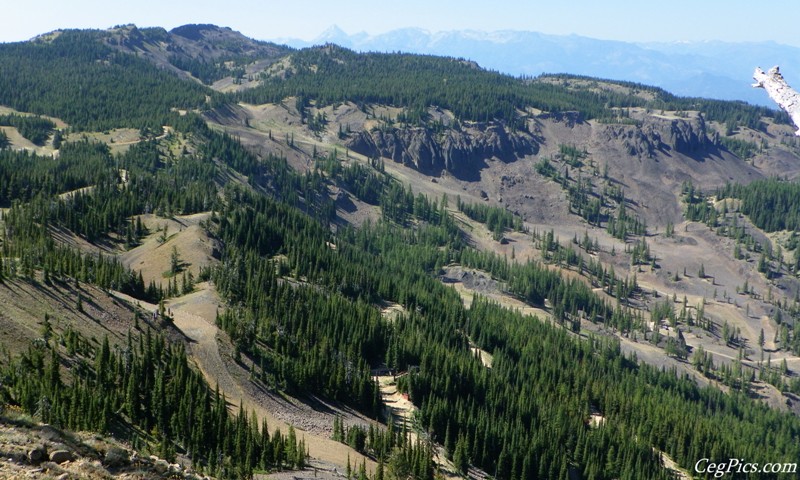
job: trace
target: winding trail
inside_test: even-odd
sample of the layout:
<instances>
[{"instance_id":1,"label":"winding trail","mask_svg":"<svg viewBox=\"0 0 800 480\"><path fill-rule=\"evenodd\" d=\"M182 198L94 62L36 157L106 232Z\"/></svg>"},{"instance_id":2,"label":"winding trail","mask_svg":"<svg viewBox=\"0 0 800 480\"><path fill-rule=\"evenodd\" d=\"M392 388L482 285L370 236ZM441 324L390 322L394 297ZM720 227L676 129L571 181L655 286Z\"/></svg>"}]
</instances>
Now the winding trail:
<instances>
[{"instance_id":1,"label":"winding trail","mask_svg":"<svg viewBox=\"0 0 800 480\"><path fill-rule=\"evenodd\" d=\"M373 472L377 464L345 445L331 440L327 428L320 428L320 421L332 426L334 416L342 412L317 412L316 418L310 418L315 413L312 408L303 404L299 405L261 389L247 379L248 372L233 361L230 350L226 352L224 337L214 323L219 300L211 285L199 284L196 291L188 295L165 302L165 308L171 313L174 325L189 341L188 352L211 387L216 384L231 406L231 411L237 411L240 402L248 412L254 412L260 421L266 420L271 432L278 428L285 435L290 424L295 428L298 439L303 439L316 467L336 471L344 471L348 457L352 465L358 465L365 460L368 471ZM136 305L152 313L158 310L157 305L144 302L118 292L113 292L113 296Z\"/></svg>"},{"instance_id":2,"label":"winding trail","mask_svg":"<svg viewBox=\"0 0 800 480\"><path fill-rule=\"evenodd\" d=\"M407 397L399 392L397 388L397 377L392 375L375 376L378 383L381 397L386 413L390 413L396 426L401 428L405 426L409 434L411 443L416 443L421 436L415 430L414 419L417 408ZM440 476L447 480L453 480L462 478L451 461L446 458L444 447L437 443L433 443L434 453L433 459ZM474 478L487 478L485 473L473 467L475 473Z\"/></svg>"}]
</instances>

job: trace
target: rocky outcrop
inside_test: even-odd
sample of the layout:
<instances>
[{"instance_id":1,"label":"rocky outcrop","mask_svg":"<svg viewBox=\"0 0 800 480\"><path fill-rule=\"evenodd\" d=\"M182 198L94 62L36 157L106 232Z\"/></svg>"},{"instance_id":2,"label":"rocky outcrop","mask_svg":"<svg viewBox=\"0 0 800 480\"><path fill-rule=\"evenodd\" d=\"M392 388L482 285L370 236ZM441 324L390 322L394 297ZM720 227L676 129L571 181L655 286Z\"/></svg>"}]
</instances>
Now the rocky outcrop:
<instances>
[{"instance_id":1,"label":"rocky outcrop","mask_svg":"<svg viewBox=\"0 0 800 480\"><path fill-rule=\"evenodd\" d=\"M126 449L119 447L111 447L106 452L103 461L103 465L110 468L121 468L130 465L131 461L130 453Z\"/></svg>"},{"instance_id":2,"label":"rocky outcrop","mask_svg":"<svg viewBox=\"0 0 800 480\"><path fill-rule=\"evenodd\" d=\"M662 144L679 153L690 155L707 151L715 145L709 137L703 117L700 114L685 118L673 118L657 116L647 116L641 128L646 135L660 138Z\"/></svg>"},{"instance_id":3,"label":"rocky outcrop","mask_svg":"<svg viewBox=\"0 0 800 480\"><path fill-rule=\"evenodd\" d=\"M549 120L556 123L562 123L569 127L573 127L583 121L583 115L577 111L567 111L563 112L559 111L553 112L545 112L536 116L537 119L542 120Z\"/></svg>"},{"instance_id":4,"label":"rocky outcrop","mask_svg":"<svg viewBox=\"0 0 800 480\"><path fill-rule=\"evenodd\" d=\"M671 117L656 115L651 115L644 117L640 125L606 125L602 135L605 141L610 142L614 141L621 142L629 155L652 158L658 151L665 152L673 151L688 156L697 156L708 152L716 148L718 143L718 138L715 132L709 133L702 115L693 115L685 117Z\"/></svg>"},{"instance_id":5,"label":"rocky outcrop","mask_svg":"<svg viewBox=\"0 0 800 480\"><path fill-rule=\"evenodd\" d=\"M351 136L346 143L348 148L358 153L372 157L384 157L414 168L419 171L428 174L436 174L444 170L453 173L473 172L481 168L486 159L495 159L507 162L513 161L522 156L536 153L538 149L538 142L531 134L516 132L510 132L501 124L472 124L460 129L449 129L439 132L419 127L380 129L359 132Z\"/></svg>"},{"instance_id":6,"label":"rocky outcrop","mask_svg":"<svg viewBox=\"0 0 800 480\"><path fill-rule=\"evenodd\" d=\"M652 134L647 136L642 129L638 127L629 125L606 125L602 130L600 134L602 141L606 143L617 142L621 143L629 156L650 158L654 156L656 150L660 149L662 143L660 137Z\"/></svg>"}]
</instances>

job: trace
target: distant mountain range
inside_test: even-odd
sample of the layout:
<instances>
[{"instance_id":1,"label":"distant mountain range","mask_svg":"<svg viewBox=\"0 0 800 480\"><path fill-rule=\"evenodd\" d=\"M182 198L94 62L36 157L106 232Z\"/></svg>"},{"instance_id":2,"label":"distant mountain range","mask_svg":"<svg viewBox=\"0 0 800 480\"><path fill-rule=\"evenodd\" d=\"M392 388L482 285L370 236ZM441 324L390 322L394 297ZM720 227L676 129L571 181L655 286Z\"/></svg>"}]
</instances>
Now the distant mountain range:
<instances>
[{"instance_id":1,"label":"distant mountain range","mask_svg":"<svg viewBox=\"0 0 800 480\"><path fill-rule=\"evenodd\" d=\"M512 75L535 76L544 73L565 73L636 82L661 87L677 95L744 101L759 105L774 106L765 93L750 87L752 73L756 65L766 69L779 64L789 83L800 84L800 48L769 42L732 43L715 42L633 43L603 40L573 35L550 35L526 31L503 31L487 32L468 30L432 33L418 28L406 28L375 35L364 33L348 34L334 25L310 42L296 39L277 39L273 41L298 48L327 43L333 43L358 51L403 52L461 57L475 61L483 67Z\"/></svg>"}]
</instances>

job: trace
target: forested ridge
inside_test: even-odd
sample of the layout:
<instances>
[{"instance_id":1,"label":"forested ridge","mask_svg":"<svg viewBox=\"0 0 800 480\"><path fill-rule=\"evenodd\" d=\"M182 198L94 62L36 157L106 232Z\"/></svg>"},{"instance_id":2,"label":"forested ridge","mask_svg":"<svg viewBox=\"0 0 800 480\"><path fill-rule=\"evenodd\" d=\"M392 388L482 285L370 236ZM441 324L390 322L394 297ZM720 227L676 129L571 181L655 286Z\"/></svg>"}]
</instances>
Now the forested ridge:
<instances>
[{"instance_id":1,"label":"forested ridge","mask_svg":"<svg viewBox=\"0 0 800 480\"><path fill-rule=\"evenodd\" d=\"M216 323L234 343L236 357L250 359L252 381L271 391L295 395L321 395L381 420L380 394L370 369L383 364L402 375L399 385L419 409L414 425L421 437L439 442L462 474L471 464L501 479L672 479L654 448L665 452L689 470L699 458L744 458L753 462L793 462L800 458L800 419L758 403L736 388L727 395L714 387L699 388L689 377L651 367L623 354L617 341L581 332L581 319L626 332L645 328L642 314L629 306L638 291L635 279L621 279L568 246L559 245L552 232L533 235L544 260L519 263L470 247L445 198L430 199L387 175L378 160L366 165L331 154L301 175L290 168L286 158L271 153L255 156L233 137L211 129L194 112L180 117L172 107L202 108L209 90L156 69L145 61L95 45L93 33L67 32L48 42L0 45L0 88L0 102L20 110L60 117L79 130L129 126L158 132L166 124L174 130L158 140L149 136L120 154L87 139L65 142L57 158L0 149L0 207L4 208L0 281L22 281L44 288L51 282L90 283L155 303L183 292L145 284L140 274L121 265L113 255L87 254L54 241L53 231L66 230L89 242L106 242L118 251L130 250L148 233L137 219L148 212L164 217L210 211L204 228L221 243L220 263L201 272L227 302ZM56 425L107 432L128 424L141 433L131 441L170 457L181 451L212 473L228 478L247 477L255 470L294 467L304 464L303 445L291 434L272 434L248 412L230 414L223 398L202 380L181 346L139 325L133 328L122 351L92 344L75 332L44 339L19 358L1 360L0 400ZM607 107L641 105L631 97L520 80L485 71L460 60L408 55L357 54L331 46L295 53L295 71L284 79L266 78L264 87L213 101L279 101L294 94L330 103L347 100L403 105L421 121L429 104L441 105L465 119L515 121L519 104L552 110L576 109L599 119ZM479 269L503 282L509 293L531 305L551 308L553 322L513 312L478 296L467 310L458 293L438 279L444 268L456 265ZM432 449L391 434L361 446L379 462L390 478L433 479ZM339 223L330 187L336 185L381 211L381 219L357 228ZM519 217L487 207L459 203L455 207L500 237L509 229L523 230ZM395 302L406 312L387 322L377 305ZM495 356L491 370L470 351L470 341ZM756 111L742 105L726 104L722 117ZM793 204L794 193L775 188L777 204ZM565 278L547 263L574 269L582 278ZM597 427L588 422L591 412L601 412L606 421ZM748 187L730 187L729 195L746 198ZM795 478L790 475L754 474L749 478ZM339 441L353 434L335 429ZM648 250L643 239L634 248ZM609 297L591 291L599 286Z\"/></svg>"},{"instance_id":2,"label":"forested ridge","mask_svg":"<svg viewBox=\"0 0 800 480\"><path fill-rule=\"evenodd\" d=\"M428 106L434 105L451 110L457 119L476 121L502 120L513 128L525 128L519 110L534 108L550 112L577 111L589 119L613 120L619 115L613 108L644 107L665 110L700 110L709 119L736 126L746 126L760 130L761 117L766 116L789 122L785 115L763 107L756 107L741 103L677 97L657 88L623 82L610 82L653 94L651 101L639 96L596 87L571 85L570 79L587 80L582 77L566 75L523 79L485 70L463 59L408 54L358 53L333 45L298 50L290 56L291 68L284 76L263 75L263 85L234 95L233 98L251 103L279 102L290 95L316 100L320 106L349 101L365 104L376 103L408 108L405 119L413 123L426 123Z\"/></svg>"},{"instance_id":3,"label":"forested ridge","mask_svg":"<svg viewBox=\"0 0 800 480\"><path fill-rule=\"evenodd\" d=\"M415 123L425 122L427 108L432 105L450 109L458 119L478 121L503 120L513 127L525 128L519 113L520 109L535 108L546 111L579 111L584 117L611 120L619 115L613 108L641 107L672 110L700 110L709 119L725 123L731 130L740 125L760 129L760 118L766 116L787 123L786 116L776 111L743 103L677 97L657 88L617 81L611 82L653 96L648 102L638 95L618 92L590 84L598 80L566 75L547 75L537 79L517 78L482 69L473 63L460 59L408 54L357 53L334 45L309 48L291 52L288 48L264 44L264 54L273 57L287 53L290 66L283 75L262 74L262 86L222 97L206 86L181 79L132 54L113 49L107 42L159 41L166 32L156 29L145 29L129 40L112 39L109 32L86 30L66 30L32 41L0 45L0 103L22 111L60 117L75 128L99 130L122 126L157 129L163 124L166 113L175 108L207 108L206 95L212 98L212 105L234 101L246 101L251 103L280 102L286 97L297 96L315 100L321 105L350 101L362 104L381 103L407 108L406 119ZM221 46L230 50L230 55L217 58L194 57L177 51L167 58L170 62L209 83L227 74L239 79L244 75L243 67L259 51L244 53L243 46L235 44ZM202 25L172 32L191 39ZM571 80L590 81L587 87Z\"/></svg>"},{"instance_id":4,"label":"forested ridge","mask_svg":"<svg viewBox=\"0 0 800 480\"><path fill-rule=\"evenodd\" d=\"M233 168L221 162L222 157L257 181L267 170L280 180L282 171L293 178L274 193L292 191L295 204L307 205L296 196L305 182L285 169L285 162L260 165L233 140L198 123L175 116L172 123L203 152L176 157L170 153L171 136L160 141L143 141L121 154L112 155L106 145L82 140L64 143L58 159L4 149L0 172L4 204L10 208L3 214L2 253L0 257L0 282L23 280L38 288L70 282L76 290L75 310L84 312L81 284L90 283L105 289L119 290L140 299L156 302L178 292L143 282L141 275L122 266L113 255L84 253L54 241L53 233L63 229L91 241L109 242L123 249L132 248L147 232L135 216L153 211L165 217L209 210L220 200L217 194L221 172ZM199 373L192 369L180 344L172 344L150 332L151 325L137 320L124 354L110 352L107 340L100 349L72 329L52 340L45 334L45 344L37 343L21 358L8 360L2 368L2 402L14 404L40 420L67 428L88 429L131 436L130 424L136 436L128 438L135 445L170 459L177 453L188 455L197 466L223 478L248 478L254 470L271 470L301 466L305 461L305 446L291 433L268 432L269 425L257 425L255 416L240 410L238 415L229 414L225 399L209 390ZM66 377L59 371L68 365Z\"/></svg>"},{"instance_id":5,"label":"forested ridge","mask_svg":"<svg viewBox=\"0 0 800 480\"><path fill-rule=\"evenodd\" d=\"M253 40L229 29L207 24L190 24L177 27L168 32L149 29L139 31L142 37L149 41L168 41L168 61L177 68L188 72L205 84L210 85L216 81L231 76L235 82L241 82L246 73L246 66L255 60L278 58L292 51L289 47L281 46L272 43ZM201 54L192 54L190 47L186 49L184 44L194 42ZM175 41L177 37L182 37L192 42Z\"/></svg>"},{"instance_id":6,"label":"forested ridge","mask_svg":"<svg viewBox=\"0 0 800 480\"><path fill-rule=\"evenodd\" d=\"M166 118L172 108L198 108L204 106L207 95L213 95L212 91L200 85L182 80L171 74L160 70L149 62L133 55L117 52L99 42L100 32L92 31L66 30L51 40L0 44L0 104L22 111L58 117L79 130L102 130L118 127L149 128L158 132L166 122Z\"/></svg>"}]
</instances>

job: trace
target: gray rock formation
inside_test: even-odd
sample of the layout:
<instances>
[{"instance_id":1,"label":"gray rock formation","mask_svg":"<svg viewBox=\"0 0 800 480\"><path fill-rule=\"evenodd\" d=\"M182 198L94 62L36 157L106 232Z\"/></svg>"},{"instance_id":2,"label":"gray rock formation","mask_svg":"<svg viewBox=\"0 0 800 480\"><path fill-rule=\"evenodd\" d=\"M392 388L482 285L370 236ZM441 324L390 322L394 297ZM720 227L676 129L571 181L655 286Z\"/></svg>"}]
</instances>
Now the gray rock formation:
<instances>
[{"instance_id":1,"label":"gray rock formation","mask_svg":"<svg viewBox=\"0 0 800 480\"><path fill-rule=\"evenodd\" d=\"M641 125L617 125L609 124L604 127L602 137L607 142L620 142L630 156L635 156L645 158L653 158L657 152L675 152L689 156L696 156L707 152L717 147L718 141L717 135L707 129L702 116L694 115L683 118L668 117L656 115L647 115L642 121Z\"/></svg>"},{"instance_id":2,"label":"gray rock formation","mask_svg":"<svg viewBox=\"0 0 800 480\"><path fill-rule=\"evenodd\" d=\"M713 147L714 143L709 137L703 117L699 114L685 118L669 118L658 116L647 116L642 125L642 130L647 137L659 138L662 144L677 152L691 156L699 152L704 152Z\"/></svg>"},{"instance_id":3,"label":"gray rock formation","mask_svg":"<svg viewBox=\"0 0 800 480\"><path fill-rule=\"evenodd\" d=\"M506 162L513 161L522 156L536 153L538 149L538 141L533 135L520 132L509 132L503 125L492 123L488 124L474 123L459 129L449 129L439 132L419 127L380 129L359 132L351 137L346 144L348 148L358 153L372 157L384 157L411 167L421 172L429 174L439 174L443 169L456 175L477 171L487 159L496 159Z\"/></svg>"}]
</instances>

